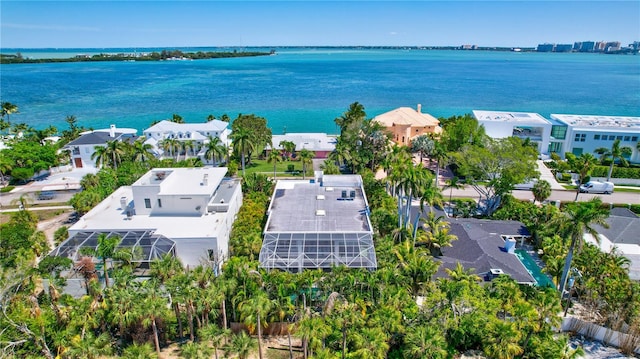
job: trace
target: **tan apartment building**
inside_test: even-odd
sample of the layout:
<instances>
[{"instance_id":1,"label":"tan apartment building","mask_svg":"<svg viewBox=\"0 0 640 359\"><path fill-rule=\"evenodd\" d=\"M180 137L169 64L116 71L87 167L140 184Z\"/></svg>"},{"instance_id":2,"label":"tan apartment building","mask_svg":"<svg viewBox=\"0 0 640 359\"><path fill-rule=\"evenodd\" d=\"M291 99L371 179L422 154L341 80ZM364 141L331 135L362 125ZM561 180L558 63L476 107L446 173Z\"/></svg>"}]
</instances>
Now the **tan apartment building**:
<instances>
[{"instance_id":1,"label":"tan apartment building","mask_svg":"<svg viewBox=\"0 0 640 359\"><path fill-rule=\"evenodd\" d=\"M374 118L375 121L383 125L392 135L392 139L396 144L401 145L410 146L413 138L423 135L432 133L437 134L441 133L442 129L439 125L439 121L433 116L429 114L421 112L421 106L419 103L415 109L407 107L401 107L379 115Z\"/></svg>"}]
</instances>

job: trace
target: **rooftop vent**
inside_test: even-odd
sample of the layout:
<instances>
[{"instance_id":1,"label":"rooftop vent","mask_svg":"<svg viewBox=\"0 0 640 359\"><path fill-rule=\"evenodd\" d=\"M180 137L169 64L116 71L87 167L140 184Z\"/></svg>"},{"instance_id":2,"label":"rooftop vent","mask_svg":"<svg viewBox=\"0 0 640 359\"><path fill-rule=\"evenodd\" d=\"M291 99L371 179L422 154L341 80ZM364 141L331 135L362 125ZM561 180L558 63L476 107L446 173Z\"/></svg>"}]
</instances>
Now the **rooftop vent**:
<instances>
[{"instance_id":1,"label":"rooftop vent","mask_svg":"<svg viewBox=\"0 0 640 359\"><path fill-rule=\"evenodd\" d=\"M501 269L495 268L490 269L490 271L491 275L496 277L502 274L505 274L503 270Z\"/></svg>"},{"instance_id":2,"label":"rooftop vent","mask_svg":"<svg viewBox=\"0 0 640 359\"><path fill-rule=\"evenodd\" d=\"M208 184L208 174L205 173L203 176L203 179L201 183L202 186L207 186Z\"/></svg>"},{"instance_id":3,"label":"rooftop vent","mask_svg":"<svg viewBox=\"0 0 640 359\"><path fill-rule=\"evenodd\" d=\"M318 200L324 200L325 198L325 196L323 195L317 195L316 198Z\"/></svg>"},{"instance_id":4,"label":"rooftop vent","mask_svg":"<svg viewBox=\"0 0 640 359\"><path fill-rule=\"evenodd\" d=\"M319 210L316 210L315 214L317 215L315 216L326 216L326 211L321 209L317 209Z\"/></svg>"},{"instance_id":5,"label":"rooftop vent","mask_svg":"<svg viewBox=\"0 0 640 359\"><path fill-rule=\"evenodd\" d=\"M329 192L333 192L334 190L334 188L332 187L325 187L325 191Z\"/></svg>"}]
</instances>

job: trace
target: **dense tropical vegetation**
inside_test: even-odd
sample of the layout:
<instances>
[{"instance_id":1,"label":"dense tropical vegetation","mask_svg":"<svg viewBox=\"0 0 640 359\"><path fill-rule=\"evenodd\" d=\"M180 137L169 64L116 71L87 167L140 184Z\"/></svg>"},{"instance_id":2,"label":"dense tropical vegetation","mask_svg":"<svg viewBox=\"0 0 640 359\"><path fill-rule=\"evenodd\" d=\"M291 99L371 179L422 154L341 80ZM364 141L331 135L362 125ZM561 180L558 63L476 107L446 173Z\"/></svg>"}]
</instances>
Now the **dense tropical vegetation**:
<instances>
[{"instance_id":1,"label":"dense tropical vegetation","mask_svg":"<svg viewBox=\"0 0 640 359\"><path fill-rule=\"evenodd\" d=\"M261 270L258 263L261 235L274 183L265 174L243 175L244 202L230 235L230 253L220 273L212 267L185 268L175 257L167 256L152 263L145 280L134 280L140 271L130 259L135 253L118 252L118 238L101 238L98 250L83 252L86 256L75 263L65 259L45 256L49 249L26 202L0 230L0 355L33 358L159 357L170 344L178 345L180 355L185 358L231 356L245 358L256 351L261 358L274 355L260 339L271 335L287 336L291 358L450 358L469 350L480 351L489 358L571 358L581 353L569 349L567 335L556 333L563 312L579 301L593 321L615 329L639 332L640 324L640 285L628 278L628 261L615 252L605 253L583 241L582 234L588 233L609 214L599 201L571 203L560 208L518 201L507 193L509 188L531 174L513 162L530 161L530 145L519 140L489 141L469 116L443 120L445 131L440 138L428 138L417 150L440 166L449 163L471 185L489 184L495 191L484 198L489 218L518 220L525 224L533 236L531 244L542 251L547 273L559 288L571 277L573 285L563 299L557 289L524 286L503 275L485 284L472 268L459 266L436 278L440 263L437 257L457 240L445 219L435 215L431 208L443 206L444 196L436 182L436 174L415 161L410 149L390 145L384 131L365 117L364 107L356 102L335 122L342 128L337 147L328 164L361 174L369 201L379 270L371 271L338 267L326 272L310 270L299 273ZM193 158L156 160L132 144L100 154L101 171L82 180L83 190L71 202L82 214L120 185L129 184L154 166L194 165ZM236 143L231 161L247 164L272 140L264 119L250 115L236 118L238 132L252 127L244 145ZM81 276L87 294L77 298L63 292L68 272ZM482 175L481 167L501 172L501 177ZM375 180L374 171L380 168L387 173L385 180ZM459 185L458 177L445 185L452 189ZM473 149L489 158L478 159ZM419 209L412 219L412 206Z\"/></svg>"}]
</instances>

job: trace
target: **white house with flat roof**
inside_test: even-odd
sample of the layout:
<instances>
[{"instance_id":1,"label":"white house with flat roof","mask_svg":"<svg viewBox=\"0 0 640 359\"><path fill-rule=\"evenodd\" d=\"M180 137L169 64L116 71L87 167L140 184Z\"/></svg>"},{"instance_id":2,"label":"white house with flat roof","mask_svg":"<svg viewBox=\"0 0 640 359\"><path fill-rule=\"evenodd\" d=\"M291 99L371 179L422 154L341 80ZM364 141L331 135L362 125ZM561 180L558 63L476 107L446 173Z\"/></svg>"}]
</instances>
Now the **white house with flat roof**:
<instances>
[{"instance_id":1,"label":"white house with flat roof","mask_svg":"<svg viewBox=\"0 0 640 359\"><path fill-rule=\"evenodd\" d=\"M337 142L337 135L329 135L325 133L287 133L289 134L277 135L272 135L272 142L275 149L283 149L279 144L283 141L289 141L294 143L296 152L306 149L315 153L315 158L327 158L328 155L335 150L335 146ZM270 151L270 145L265 148Z\"/></svg>"},{"instance_id":2,"label":"white house with flat roof","mask_svg":"<svg viewBox=\"0 0 640 359\"><path fill-rule=\"evenodd\" d=\"M473 114L480 124L484 126L487 135L493 138L504 138L514 136L524 139L528 139L532 142L537 144L538 152L544 154L548 154L549 144L552 128L552 123L537 113L513 112L473 110Z\"/></svg>"},{"instance_id":3,"label":"white house with flat roof","mask_svg":"<svg viewBox=\"0 0 640 359\"><path fill-rule=\"evenodd\" d=\"M632 149L632 155L627 159L631 162L640 163L640 152L637 148L637 145L640 140L640 117L605 116L587 115L551 114L551 120L555 121L557 127L564 127L566 133L553 141L561 143L562 147L558 152L563 154L569 152L578 156L584 153L590 153L594 154L595 149L603 147L610 148L615 140L620 140L620 147L628 147ZM560 134L563 131L553 131Z\"/></svg>"},{"instance_id":4,"label":"white house with flat roof","mask_svg":"<svg viewBox=\"0 0 640 359\"><path fill-rule=\"evenodd\" d=\"M150 262L168 252L180 259L185 266L209 265L219 267L228 256L228 247L229 235L236 215L242 203L242 193L239 181L225 177L228 168L218 167L204 167L202 168L158 168L150 170L131 186L121 187L82 217L68 229L70 237L54 250L50 255L65 256L77 261L81 247L96 247L99 234L118 235L123 239L121 247L140 248L143 257L136 259L142 268L148 268Z\"/></svg>"},{"instance_id":5,"label":"white house with flat roof","mask_svg":"<svg viewBox=\"0 0 640 359\"><path fill-rule=\"evenodd\" d=\"M362 178L358 175L323 175L321 171L317 171L314 179L309 181L295 180L279 180L276 184L268 212L268 218L265 226L263 243L259 256L260 266L267 269L279 269L294 272L300 272L305 269L318 269L329 270L334 266L344 265L351 268L365 268L374 271L377 267L373 236L373 230L370 222L368 204L362 183Z\"/></svg>"},{"instance_id":6,"label":"white house with flat roof","mask_svg":"<svg viewBox=\"0 0 640 359\"><path fill-rule=\"evenodd\" d=\"M193 149L189 149L187 155L199 157L204 163L211 163L205 157L205 150L204 145L209 142L209 137L219 138L221 143L225 145L229 145L229 140L230 130L227 122L218 120L214 120L202 123L177 123L166 120L162 120L142 132L146 139L145 142L153 146L153 151L157 157L165 157L170 154L164 152L162 145L162 141L169 139L174 140L182 144L188 141L192 141ZM181 153L187 153L182 148Z\"/></svg>"}]
</instances>

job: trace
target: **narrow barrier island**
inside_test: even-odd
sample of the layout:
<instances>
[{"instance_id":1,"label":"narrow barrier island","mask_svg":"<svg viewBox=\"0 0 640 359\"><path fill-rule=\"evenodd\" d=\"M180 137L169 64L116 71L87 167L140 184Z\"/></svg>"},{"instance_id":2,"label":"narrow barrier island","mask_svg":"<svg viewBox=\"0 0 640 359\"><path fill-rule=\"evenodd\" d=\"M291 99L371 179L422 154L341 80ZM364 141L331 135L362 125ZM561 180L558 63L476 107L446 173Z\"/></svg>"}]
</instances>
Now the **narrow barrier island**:
<instances>
[{"instance_id":1,"label":"narrow barrier island","mask_svg":"<svg viewBox=\"0 0 640 359\"><path fill-rule=\"evenodd\" d=\"M248 57L274 55L275 49L268 52L261 52L251 51L247 52L234 50L230 52L217 52L213 51L205 52L200 51L196 52L183 52L179 50L164 50L160 52L140 53L129 53L107 54L104 53L92 55L87 55L81 54L68 58L41 58L37 59L31 58L24 58L20 53L12 54L0 54L0 64L31 63L47 63L70 62L118 61L163 61L186 60L195 60L219 58Z\"/></svg>"}]
</instances>

